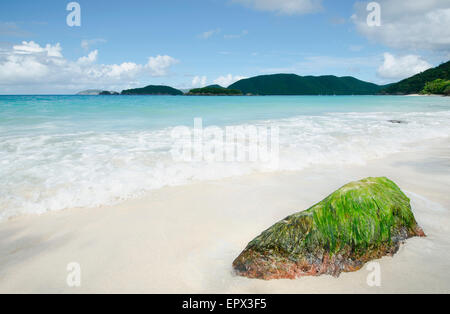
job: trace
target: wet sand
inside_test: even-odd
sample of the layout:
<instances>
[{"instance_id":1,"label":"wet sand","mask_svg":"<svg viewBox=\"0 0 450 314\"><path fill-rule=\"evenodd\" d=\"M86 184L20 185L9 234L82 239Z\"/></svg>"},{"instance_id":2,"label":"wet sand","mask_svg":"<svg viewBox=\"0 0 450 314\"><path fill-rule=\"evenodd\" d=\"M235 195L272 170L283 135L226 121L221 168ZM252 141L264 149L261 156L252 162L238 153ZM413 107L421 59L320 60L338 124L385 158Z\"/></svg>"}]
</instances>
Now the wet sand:
<instances>
[{"instance_id":1,"label":"wet sand","mask_svg":"<svg viewBox=\"0 0 450 314\"><path fill-rule=\"evenodd\" d=\"M115 206L87 209L80 208L34 216L19 217L0 223L0 293L238 293L450 293L450 146L448 140L415 147L415 152L398 154L363 165L354 166L318 168L299 172L287 172L255 175L156 190L139 199L127 201ZM386 176L395 181L411 199L414 215L429 237L409 239L394 258L386 257L380 260L382 278L380 287L369 287L366 281L369 271L365 269L336 278L326 276L293 280L264 281L235 277L232 272L231 263L252 239L274 223L293 213L310 207L344 184L369 176ZM67 286L67 264L77 262L81 267L81 287Z\"/></svg>"}]
</instances>

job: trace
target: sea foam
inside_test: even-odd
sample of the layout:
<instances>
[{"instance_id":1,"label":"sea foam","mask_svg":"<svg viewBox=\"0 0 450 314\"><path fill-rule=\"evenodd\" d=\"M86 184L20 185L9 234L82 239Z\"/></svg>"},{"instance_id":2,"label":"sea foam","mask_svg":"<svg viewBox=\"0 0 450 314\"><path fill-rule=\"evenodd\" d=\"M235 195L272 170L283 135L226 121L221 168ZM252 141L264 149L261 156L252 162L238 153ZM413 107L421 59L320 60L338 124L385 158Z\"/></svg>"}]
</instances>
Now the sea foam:
<instances>
[{"instance_id":1,"label":"sea foam","mask_svg":"<svg viewBox=\"0 0 450 314\"><path fill-rule=\"evenodd\" d=\"M297 115L289 118L255 120L247 122L257 126L278 127L280 132L280 143L279 164L277 169L269 168L266 164L257 162L174 162L171 153L175 140L171 136L172 127L153 129L98 130L77 132L75 127L53 132L2 132L0 146L0 220L23 214L39 214L49 211L80 207L94 207L116 203L126 199L137 197L146 192L168 186L182 185L205 180L212 180L261 172L278 171L296 171L315 166L363 164L370 160L384 157L394 153L411 151L417 149L417 143L450 137L450 111L431 111L427 112L346 112ZM52 129L51 123L46 122L41 127ZM392 118L405 123L391 123ZM9 125L4 131L12 129Z\"/></svg>"}]
</instances>

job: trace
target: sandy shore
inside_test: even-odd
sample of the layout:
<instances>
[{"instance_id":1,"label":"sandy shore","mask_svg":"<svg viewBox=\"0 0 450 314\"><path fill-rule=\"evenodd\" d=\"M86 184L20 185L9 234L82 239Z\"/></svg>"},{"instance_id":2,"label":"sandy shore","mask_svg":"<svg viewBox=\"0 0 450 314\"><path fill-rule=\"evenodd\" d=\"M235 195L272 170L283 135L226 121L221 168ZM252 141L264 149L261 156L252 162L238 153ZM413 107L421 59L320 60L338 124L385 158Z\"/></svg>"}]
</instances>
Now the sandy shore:
<instances>
[{"instance_id":1,"label":"sandy shore","mask_svg":"<svg viewBox=\"0 0 450 314\"><path fill-rule=\"evenodd\" d=\"M412 97L445 97L445 95L433 94L408 94L403 96Z\"/></svg>"},{"instance_id":2,"label":"sandy shore","mask_svg":"<svg viewBox=\"0 0 450 314\"><path fill-rule=\"evenodd\" d=\"M37 216L21 217L0 223L0 293L98 293L102 292L193 293L390 293L428 292L450 293L450 146L448 140L428 147L416 147L417 152L397 154L365 165L335 168L311 169L307 171L256 175L158 190L138 200L130 200L116 206L91 209L74 209ZM382 287L369 287L365 281L369 272L365 269L355 273L343 274L340 278L324 277L274 281L267 282L236 277L232 274L231 263L249 241L265 229L286 216L300 210L306 209L344 184L369 176L387 176L397 182L412 199L413 210L419 223L429 235L426 239L410 239L394 258L386 257L381 260ZM66 285L67 265L73 261L81 265L81 288L71 288Z\"/></svg>"}]
</instances>

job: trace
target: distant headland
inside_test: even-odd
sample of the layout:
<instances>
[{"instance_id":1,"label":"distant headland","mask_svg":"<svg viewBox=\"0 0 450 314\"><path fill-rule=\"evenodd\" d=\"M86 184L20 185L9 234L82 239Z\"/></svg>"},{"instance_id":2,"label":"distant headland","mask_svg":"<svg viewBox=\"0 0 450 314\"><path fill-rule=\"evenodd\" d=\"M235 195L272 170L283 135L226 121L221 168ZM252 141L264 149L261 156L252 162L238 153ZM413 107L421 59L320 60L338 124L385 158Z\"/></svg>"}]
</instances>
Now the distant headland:
<instances>
[{"instance_id":1,"label":"distant headland","mask_svg":"<svg viewBox=\"0 0 450 314\"><path fill-rule=\"evenodd\" d=\"M344 77L339 77L331 75L325 76L301 76L294 74L282 74L264 75L240 80L225 88L219 85L212 85L201 88L197 88L184 92L169 86L159 85L151 85L141 88L123 90L121 93L110 91L92 89L81 92L76 95L141 95L202 96L264 96L325 95L384 95L433 94L450 96L450 60L435 68L430 69L394 84L382 85L366 82L350 76Z\"/></svg>"}]
</instances>

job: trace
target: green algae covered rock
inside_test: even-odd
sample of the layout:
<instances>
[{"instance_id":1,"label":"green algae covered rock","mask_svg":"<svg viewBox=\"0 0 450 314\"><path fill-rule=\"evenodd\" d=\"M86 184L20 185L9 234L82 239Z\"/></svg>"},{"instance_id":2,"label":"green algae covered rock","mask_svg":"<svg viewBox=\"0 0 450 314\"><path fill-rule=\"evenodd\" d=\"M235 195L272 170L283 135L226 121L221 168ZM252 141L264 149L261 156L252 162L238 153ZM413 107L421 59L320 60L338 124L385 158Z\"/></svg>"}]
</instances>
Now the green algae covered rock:
<instances>
[{"instance_id":1,"label":"green algae covered rock","mask_svg":"<svg viewBox=\"0 0 450 314\"><path fill-rule=\"evenodd\" d=\"M417 236L425 236L423 230L419 227L411 210L410 200L395 183L384 177L379 178L369 178L346 185L306 211L297 213L279 222L254 239L234 262L233 267L237 274L245 277L263 279L293 279L304 276L318 276L324 274L338 276L343 272L357 271L363 267L368 261L395 254L406 239Z\"/></svg>"}]
</instances>

